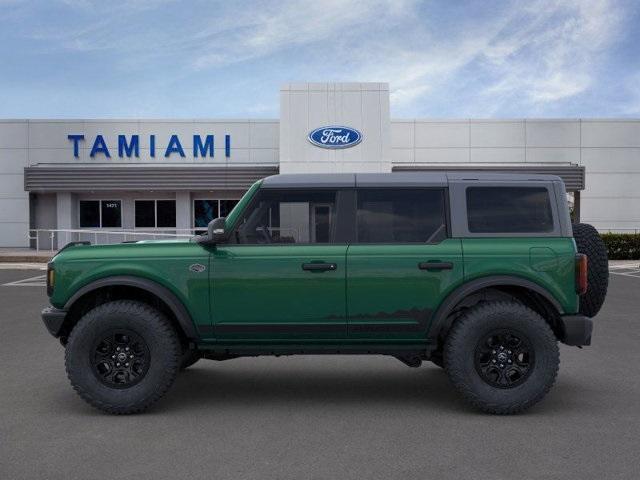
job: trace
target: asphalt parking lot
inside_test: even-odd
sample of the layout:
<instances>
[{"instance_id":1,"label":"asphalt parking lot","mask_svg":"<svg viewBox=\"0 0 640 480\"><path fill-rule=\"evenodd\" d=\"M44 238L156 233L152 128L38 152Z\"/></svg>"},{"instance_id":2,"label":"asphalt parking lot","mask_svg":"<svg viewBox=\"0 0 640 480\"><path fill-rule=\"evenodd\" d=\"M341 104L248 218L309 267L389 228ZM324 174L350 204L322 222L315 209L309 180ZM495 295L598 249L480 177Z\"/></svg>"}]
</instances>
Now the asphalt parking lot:
<instances>
[{"instance_id":1,"label":"asphalt parking lot","mask_svg":"<svg viewBox=\"0 0 640 480\"><path fill-rule=\"evenodd\" d=\"M453 390L443 372L430 364L412 370L391 357L303 357L238 359L225 362L202 361L180 375L170 393L147 414L119 417L106 415L92 409L74 393L65 377L62 346L46 332L38 314L47 301L42 282L43 271L0 269L0 479L174 478L241 479L422 479L426 478L485 479L637 479L640 453L640 276L612 274L608 299L595 324L594 345L582 350L561 346L561 369L556 385L543 402L523 415L507 417L488 416L469 409Z\"/></svg>"}]
</instances>

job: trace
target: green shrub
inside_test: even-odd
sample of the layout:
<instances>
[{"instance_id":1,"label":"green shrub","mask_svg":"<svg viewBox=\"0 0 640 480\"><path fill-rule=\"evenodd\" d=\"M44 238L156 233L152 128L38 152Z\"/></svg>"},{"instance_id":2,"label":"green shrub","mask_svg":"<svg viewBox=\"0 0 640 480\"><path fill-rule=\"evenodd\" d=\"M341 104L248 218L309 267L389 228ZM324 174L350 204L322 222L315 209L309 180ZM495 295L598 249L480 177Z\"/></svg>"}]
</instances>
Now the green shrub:
<instances>
[{"instance_id":1,"label":"green shrub","mask_svg":"<svg viewBox=\"0 0 640 480\"><path fill-rule=\"evenodd\" d=\"M610 260L631 260L640 259L640 233L603 233L601 236L608 250L608 256Z\"/></svg>"}]
</instances>

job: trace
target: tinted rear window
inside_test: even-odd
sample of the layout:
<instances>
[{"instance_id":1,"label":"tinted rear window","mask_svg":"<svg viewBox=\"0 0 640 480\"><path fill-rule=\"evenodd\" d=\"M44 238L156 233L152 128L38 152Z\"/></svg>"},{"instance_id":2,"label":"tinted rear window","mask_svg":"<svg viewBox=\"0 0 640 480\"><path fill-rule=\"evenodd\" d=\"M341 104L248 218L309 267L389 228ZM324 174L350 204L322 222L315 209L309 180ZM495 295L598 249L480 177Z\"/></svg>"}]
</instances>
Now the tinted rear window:
<instances>
[{"instance_id":1,"label":"tinted rear window","mask_svg":"<svg viewBox=\"0 0 640 480\"><path fill-rule=\"evenodd\" d=\"M548 190L542 187L469 187L466 192L467 202L468 224L469 231L473 233L539 233L553 231L553 218Z\"/></svg>"}]
</instances>

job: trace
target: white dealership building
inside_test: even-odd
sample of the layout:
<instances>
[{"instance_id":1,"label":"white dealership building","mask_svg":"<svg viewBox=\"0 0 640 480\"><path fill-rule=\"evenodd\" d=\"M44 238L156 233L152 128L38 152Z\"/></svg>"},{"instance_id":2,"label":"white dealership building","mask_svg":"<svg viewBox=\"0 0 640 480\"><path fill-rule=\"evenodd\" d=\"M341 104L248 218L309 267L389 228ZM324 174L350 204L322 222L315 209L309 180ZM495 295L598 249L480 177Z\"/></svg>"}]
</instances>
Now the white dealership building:
<instances>
[{"instance_id":1,"label":"white dealership building","mask_svg":"<svg viewBox=\"0 0 640 480\"><path fill-rule=\"evenodd\" d=\"M170 120L146 119L100 120L84 119L72 120L16 119L0 120L0 247L33 247L38 236L39 246L48 249L50 237L56 244L93 234L68 233L75 230L185 233L204 226L210 218L226 214L253 181L275 173L310 172L383 172L417 170L493 170L530 173L551 173L563 177L581 220L604 230L632 230L640 227L640 119L395 119L390 117L388 83L290 83L280 89L280 119L216 119ZM345 127L361 135L360 141L348 148L325 148L310 141L310 133L320 127Z\"/></svg>"}]
</instances>

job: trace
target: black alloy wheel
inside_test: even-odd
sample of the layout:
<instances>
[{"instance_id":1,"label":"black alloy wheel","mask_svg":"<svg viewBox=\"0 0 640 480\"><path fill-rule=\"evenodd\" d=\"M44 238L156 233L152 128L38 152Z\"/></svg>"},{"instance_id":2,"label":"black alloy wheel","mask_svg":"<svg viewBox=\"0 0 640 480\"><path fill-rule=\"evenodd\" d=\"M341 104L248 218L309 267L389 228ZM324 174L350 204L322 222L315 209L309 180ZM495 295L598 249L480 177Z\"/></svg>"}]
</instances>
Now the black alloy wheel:
<instances>
[{"instance_id":1,"label":"black alloy wheel","mask_svg":"<svg viewBox=\"0 0 640 480\"><path fill-rule=\"evenodd\" d=\"M485 336L477 345L475 351L475 368L482 379L491 386L502 388L512 388L521 384L527 379L534 366L535 356L534 351L525 335L520 332L502 329L494 331Z\"/></svg>"},{"instance_id":2,"label":"black alloy wheel","mask_svg":"<svg viewBox=\"0 0 640 480\"><path fill-rule=\"evenodd\" d=\"M148 370L150 362L150 355L148 346L140 336L130 329L119 329L105 332L95 344L91 361L92 369L99 380L105 385L112 388L128 388L136 384L143 379Z\"/></svg>"}]
</instances>

